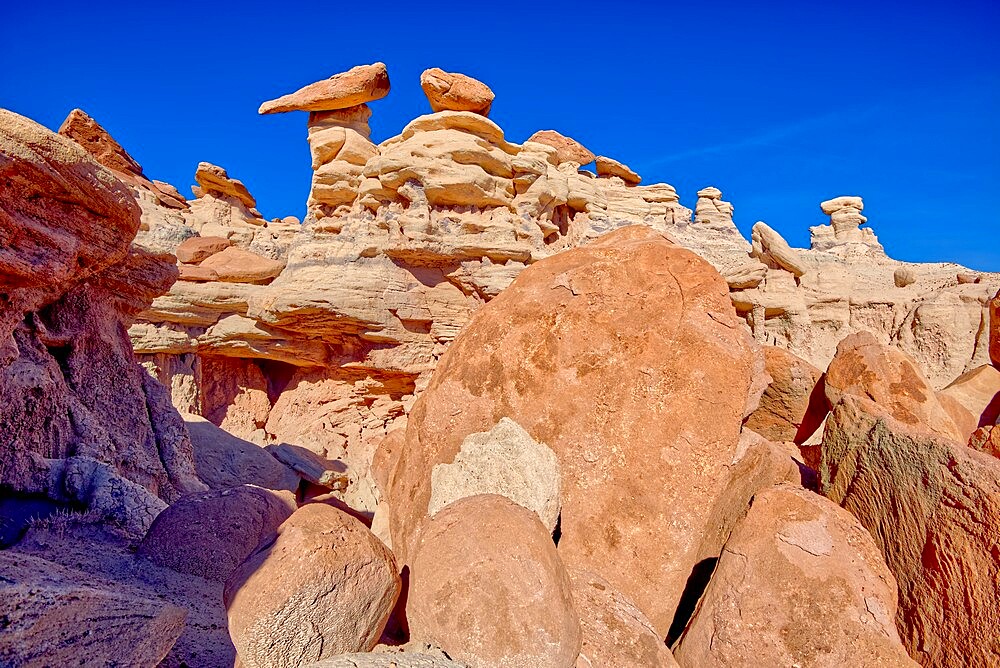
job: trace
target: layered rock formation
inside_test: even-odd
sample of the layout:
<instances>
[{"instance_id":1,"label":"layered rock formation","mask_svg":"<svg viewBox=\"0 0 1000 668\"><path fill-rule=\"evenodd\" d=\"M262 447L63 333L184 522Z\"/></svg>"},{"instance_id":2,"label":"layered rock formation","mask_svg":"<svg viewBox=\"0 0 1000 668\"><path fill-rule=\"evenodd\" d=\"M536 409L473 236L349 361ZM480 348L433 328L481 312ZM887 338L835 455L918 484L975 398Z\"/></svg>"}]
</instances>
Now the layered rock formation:
<instances>
[{"instance_id":1,"label":"layered rock formation","mask_svg":"<svg viewBox=\"0 0 1000 668\"><path fill-rule=\"evenodd\" d=\"M103 582L94 601L115 614L131 601L148 622L123 621L123 636L148 627L133 663L195 666L199 654L242 665L385 665L375 648L406 641L396 665L561 666L783 663L802 665L912 665L908 655L929 666L996 663L996 466L1000 346L998 277L947 264L911 265L888 258L868 227L860 197L838 197L820 205L832 225L813 228L812 249L795 249L763 221L744 239L719 188L703 188L692 213L669 184L642 185L636 172L552 129L517 144L487 117L493 92L467 76L430 69L420 78L433 110L381 143L371 140L369 104L390 91L384 64L353 69L263 105L260 113L306 111L313 179L305 219L264 220L248 187L217 165L198 164L192 200L145 176L137 162L92 119L74 110L57 137L13 114L0 115L0 293L0 426L15 437L2 454L0 485L44 503L89 510L81 524L117 524L128 537L119 572L144 572L136 592ZM94 623L66 601L92 593L46 582L41 606L69 612L36 627L56 637L76 619ZM184 593L182 611L150 600L149 590L172 577L208 596L203 606ZM112 638L99 635L100 658L128 662ZM183 626L183 613L229 620ZM16 632L38 619L29 605ZM65 649L39 633L54 657Z\"/></svg>"},{"instance_id":2,"label":"layered rock formation","mask_svg":"<svg viewBox=\"0 0 1000 668\"><path fill-rule=\"evenodd\" d=\"M700 190L693 216L669 184L638 185L639 176L614 159L597 157L597 177L578 168L596 158L588 148L554 131L540 131L523 144L511 143L491 120L442 97L442 110L413 120L399 134L376 145L369 134L370 103L389 92L384 67L377 64L337 76L265 112L310 109L307 126L314 175L304 224L263 220L249 204L254 200L242 185L208 167L198 168L199 194L171 225L166 208L145 214L140 241L170 239L182 258L179 281L129 330L140 359L172 392L175 404L257 443L290 442L329 457L346 458L363 478L375 444L391 429L400 426L448 343L481 305L495 297L528 265L624 225L642 223L665 233L710 261L729 282L731 300L759 342L782 347L822 370L832 359L837 342L855 331L868 331L910 354L937 389L987 361L987 303L1000 284L998 276L984 275L981 283L959 284L955 265L905 265L873 251L858 197L835 198L821 207L833 217L827 242L796 250L763 222L755 224L751 245L733 223L733 207L714 186ZM434 73L441 81L469 83L459 75Z\"/></svg>"},{"instance_id":3,"label":"layered rock formation","mask_svg":"<svg viewBox=\"0 0 1000 668\"><path fill-rule=\"evenodd\" d=\"M91 509L128 532L142 532L165 505L185 493L205 489L195 474L191 442L168 394L135 363L126 328L133 317L169 288L177 276L172 257L153 254L131 244L140 224L140 209L124 184L71 141L11 112L0 111L0 236L0 289L3 293L3 308L0 312L0 429L5 435L0 446L0 486Z\"/></svg>"}]
</instances>

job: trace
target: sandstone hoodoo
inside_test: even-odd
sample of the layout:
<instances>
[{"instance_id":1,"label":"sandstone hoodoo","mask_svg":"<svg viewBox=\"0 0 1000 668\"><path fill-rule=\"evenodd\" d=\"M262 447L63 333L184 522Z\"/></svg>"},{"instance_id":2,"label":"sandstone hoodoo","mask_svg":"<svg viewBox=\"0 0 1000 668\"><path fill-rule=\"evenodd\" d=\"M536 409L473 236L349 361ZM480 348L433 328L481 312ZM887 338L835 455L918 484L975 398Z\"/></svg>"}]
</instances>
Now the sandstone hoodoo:
<instances>
[{"instance_id":1,"label":"sandstone hoodoo","mask_svg":"<svg viewBox=\"0 0 1000 668\"><path fill-rule=\"evenodd\" d=\"M947 263L899 262L885 253L854 194L819 204L830 224L812 226L810 248L792 248L793 231L744 217L719 187L679 192L550 129L517 143L490 117L493 90L465 74L427 68L418 82L432 110L376 138L371 121L391 87L381 62L359 66L260 105L260 114L303 111L312 175L302 217L262 215L247 166L196 162L191 198L145 174L139 162L92 117L73 109L56 134L12 112L0 111L0 580L0 664L270 667L568 668L780 665L999 666L1000 276Z\"/></svg>"}]
</instances>

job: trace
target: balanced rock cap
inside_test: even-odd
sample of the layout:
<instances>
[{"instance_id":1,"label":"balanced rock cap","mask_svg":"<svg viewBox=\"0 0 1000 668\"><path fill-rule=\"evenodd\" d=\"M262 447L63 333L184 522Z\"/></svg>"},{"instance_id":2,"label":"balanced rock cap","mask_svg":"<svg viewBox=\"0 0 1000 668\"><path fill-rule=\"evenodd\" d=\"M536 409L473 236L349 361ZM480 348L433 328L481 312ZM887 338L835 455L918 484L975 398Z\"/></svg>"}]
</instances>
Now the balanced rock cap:
<instances>
[{"instance_id":1,"label":"balanced rock cap","mask_svg":"<svg viewBox=\"0 0 1000 668\"><path fill-rule=\"evenodd\" d=\"M200 162L196 170L195 179L202 192L192 189L198 197L207 192L221 193L226 196L234 197L250 208L256 207L256 201L242 182L229 176L224 168L205 162Z\"/></svg>"},{"instance_id":2,"label":"balanced rock cap","mask_svg":"<svg viewBox=\"0 0 1000 668\"><path fill-rule=\"evenodd\" d=\"M434 112L449 110L454 111L470 111L487 117L495 94L486 84L464 74L446 72L438 68L431 68L424 71L420 78L421 86Z\"/></svg>"},{"instance_id":3,"label":"balanced rock cap","mask_svg":"<svg viewBox=\"0 0 1000 668\"><path fill-rule=\"evenodd\" d=\"M534 142L550 146L557 150L556 157L559 162L575 162L581 165L588 164L595 160L595 155L580 143L553 130L541 130L530 136L526 142Z\"/></svg>"},{"instance_id":4,"label":"balanced rock cap","mask_svg":"<svg viewBox=\"0 0 1000 668\"><path fill-rule=\"evenodd\" d=\"M864 207L862 198L858 196L841 196L822 202L820 206L824 214L831 215L837 211L846 208L852 208L861 211Z\"/></svg>"},{"instance_id":5,"label":"balanced rock cap","mask_svg":"<svg viewBox=\"0 0 1000 668\"><path fill-rule=\"evenodd\" d=\"M628 185L637 185L641 182L641 178L636 172L617 160L603 156L597 156L595 160L597 175L602 178L619 177Z\"/></svg>"},{"instance_id":6,"label":"balanced rock cap","mask_svg":"<svg viewBox=\"0 0 1000 668\"><path fill-rule=\"evenodd\" d=\"M259 114L266 114L293 111L327 111L347 108L383 98L389 93L390 85L385 63L378 62L370 65L361 65L321 81L310 84L292 93L263 103L259 109Z\"/></svg>"}]
</instances>

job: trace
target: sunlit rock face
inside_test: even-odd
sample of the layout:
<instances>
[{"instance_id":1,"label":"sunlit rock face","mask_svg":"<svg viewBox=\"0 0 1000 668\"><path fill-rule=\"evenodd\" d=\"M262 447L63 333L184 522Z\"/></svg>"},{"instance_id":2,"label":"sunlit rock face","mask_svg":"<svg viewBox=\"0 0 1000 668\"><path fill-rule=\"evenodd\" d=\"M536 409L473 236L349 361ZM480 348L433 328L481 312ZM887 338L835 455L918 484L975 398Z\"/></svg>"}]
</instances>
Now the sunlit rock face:
<instances>
[{"instance_id":1,"label":"sunlit rock face","mask_svg":"<svg viewBox=\"0 0 1000 668\"><path fill-rule=\"evenodd\" d=\"M180 281L141 315L129 331L140 360L170 389L177 407L203 415L237 435L262 443L287 441L366 466L375 445L390 429L404 425L408 411L449 343L481 305L496 297L526 266L626 225L646 224L709 260L728 282L733 305L759 343L781 347L823 370L832 358L838 341L862 330L910 355L938 390L965 372L988 363L988 302L1000 285L1000 277L983 273L977 282L958 282L968 271L953 264L909 264L888 258L866 224L861 197L837 196L821 204L832 224L813 228L812 249L792 249L779 232L760 221L748 241L734 224L734 207L713 185L699 190L694 211L683 206L675 189L667 184L640 185L640 174L554 130L541 130L521 144L510 141L484 110L488 88L464 75L429 70L423 80L434 112L414 119L397 135L375 144L368 120L389 90L388 75L375 63L304 88L264 111L310 110L306 124L313 174L304 223L292 217L264 220L248 187L215 165L199 164L193 200L164 197L167 187L142 177L127 182L143 210L138 242L157 251L178 252ZM118 174L141 174L141 168L91 119L74 133ZM194 255L179 246L191 237L207 239ZM82 125L76 111L65 127ZM580 167L596 160L596 174Z\"/></svg>"}]
</instances>

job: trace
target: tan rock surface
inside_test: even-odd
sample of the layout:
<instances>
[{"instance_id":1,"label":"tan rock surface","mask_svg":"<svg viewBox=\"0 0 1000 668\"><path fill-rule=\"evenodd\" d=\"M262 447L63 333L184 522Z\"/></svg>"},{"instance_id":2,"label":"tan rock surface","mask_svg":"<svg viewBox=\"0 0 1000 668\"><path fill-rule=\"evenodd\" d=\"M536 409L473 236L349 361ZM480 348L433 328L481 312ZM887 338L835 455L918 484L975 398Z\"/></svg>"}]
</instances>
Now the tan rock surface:
<instances>
[{"instance_id":1,"label":"tan rock surface","mask_svg":"<svg viewBox=\"0 0 1000 668\"><path fill-rule=\"evenodd\" d=\"M389 77L384 63L378 62L370 65L360 65L321 81L306 86L290 94L262 103L259 109L259 114L266 114L293 111L322 111L344 109L385 97L389 91Z\"/></svg>"},{"instance_id":2,"label":"tan rock surface","mask_svg":"<svg viewBox=\"0 0 1000 668\"><path fill-rule=\"evenodd\" d=\"M923 665L944 666L993 665L1000 656L1000 638L995 631L995 621L1000 615L1000 562L995 551L1000 535L1000 460L891 417L882 407L868 399L846 394L827 422L819 467L822 493L854 514L873 536L899 586L899 608L895 621L910 655Z\"/></svg>"},{"instance_id":3,"label":"tan rock surface","mask_svg":"<svg viewBox=\"0 0 1000 668\"><path fill-rule=\"evenodd\" d=\"M480 494L494 494L503 496L536 513L543 524L552 533L557 525L560 506L560 483L559 462L554 452L544 444L538 443L513 420L504 417L488 432L471 434L464 439L454 462L436 465L431 474L431 494L427 513L432 517L450 504L463 498Z\"/></svg>"},{"instance_id":4,"label":"tan rock surface","mask_svg":"<svg viewBox=\"0 0 1000 668\"><path fill-rule=\"evenodd\" d=\"M915 272L912 269L901 267L894 271L893 277L896 287L903 288L916 282Z\"/></svg>"},{"instance_id":5,"label":"tan rock surface","mask_svg":"<svg viewBox=\"0 0 1000 668\"><path fill-rule=\"evenodd\" d=\"M229 617L229 630L241 663L246 668L292 668L338 654L370 650L376 643L388 619L400 590L400 582L393 556L359 521L327 504L308 504L297 510L279 527L277 540L242 564L226 581L225 602Z\"/></svg>"},{"instance_id":6,"label":"tan rock surface","mask_svg":"<svg viewBox=\"0 0 1000 668\"><path fill-rule=\"evenodd\" d=\"M574 608L569 579L548 531L534 513L499 495L480 495L465 498L449 505L429 521L412 563L407 609L411 638L437 645L453 658L475 668L534 668L572 666L580 650L580 629Z\"/></svg>"},{"instance_id":7,"label":"tan rock surface","mask_svg":"<svg viewBox=\"0 0 1000 668\"><path fill-rule=\"evenodd\" d=\"M827 412L821 383L822 372L814 366L781 348L766 345L764 352L766 373L771 377L771 381L761 398L760 405L747 419L746 426L769 440L802 443L812 435L820 425Z\"/></svg>"},{"instance_id":8,"label":"tan rock surface","mask_svg":"<svg viewBox=\"0 0 1000 668\"><path fill-rule=\"evenodd\" d=\"M995 425L978 428L969 439L969 447L975 450L1000 458L1000 429Z\"/></svg>"},{"instance_id":9,"label":"tan rock surface","mask_svg":"<svg viewBox=\"0 0 1000 668\"><path fill-rule=\"evenodd\" d=\"M938 393L939 400L942 396L950 398L959 403L971 416L973 420L973 428L995 424L1000 416L1000 370L990 365L982 365L962 375Z\"/></svg>"},{"instance_id":10,"label":"tan rock surface","mask_svg":"<svg viewBox=\"0 0 1000 668\"><path fill-rule=\"evenodd\" d=\"M752 248L751 255L759 259L770 267L787 271L797 277L805 273L806 267L796 251L792 250L783 237L762 221L758 221L752 228Z\"/></svg>"},{"instance_id":11,"label":"tan rock surface","mask_svg":"<svg viewBox=\"0 0 1000 668\"><path fill-rule=\"evenodd\" d=\"M735 454L742 418L756 404L762 384L751 399L751 374L764 363L748 335L732 318L725 283L706 263L645 227L632 227L533 265L473 319L451 346L410 415L405 443L388 496L412 501L392 508L392 542L397 553L408 564L431 492L430 475L434 465L453 461L465 436L490 429L502 417L510 417L559 456L563 483L560 554L569 566L600 571L607 562L621 565L608 579L643 610L664 636L692 567L701 557L704 525ZM697 408L710 401L711 413Z\"/></svg>"},{"instance_id":12,"label":"tan rock surface","mask_svg":"<svg viewBox=\"0 0 1000 668\"><path fill-rule=\"evenodd\" d=\"M614 159L603 156L597 156L595 159L596 172L599 177L609 178L614 177L621 178L626 185L638 185L641 181L641 177L626 165Z\"/></svg>"},{"instance_id":13,"label":"tan rock surface","mask_svg":"<svg viewBox=\"0 0 1000 668\"><path fill-rule=\"evenodd\" d=\"M680 666L736 665L798 665L838 667L848 665L917 666L905 652L893 622L896 609L896 584L873 539L853 516L825 498L798 487L782 485L757 493L747 514L728 540L693 619L675 651Z\"/></svg>"},{"instance_id":14,"label":"tan rock surface","mask_svg":"<svg viewBox=\"0 0 1000 668\"><path fill-rule=\"evenodd\" d=\"M232 197L238 200L251 209L256 206L256 201L242 182L229 176L224 168L205 162L200 162L194 176L202 192L219 194L226 197ZM201 195L196 191L197 196Z\"/></svg>"},{"instance_id":15,"label":"tan rock surface","mask_svg":"<svg viewBox=\"0 0 1000 668\"><path fill-rule=\"evenodd\" d=\"M447 110L458 111L468 111L488 116L494 97L492 90L485 84L464 74L446 72L438 68L430 68L421 73L420 84L434 112Z\"/></svg>"},{"instance_id":16,"label":"tan rock surface","mask_svg":"<svg viewBox=\"0 0 1000 668\"><path fill-rule=\"evenodd\" d=\"M616 590L602 577L586 571L570 571L574 605L580 617L582 644L577 666L588 668L611 666L619 668L672 668L678 665L670 651L659 636L652 624L628 598Z\"/></svg>"}]
</instances>

